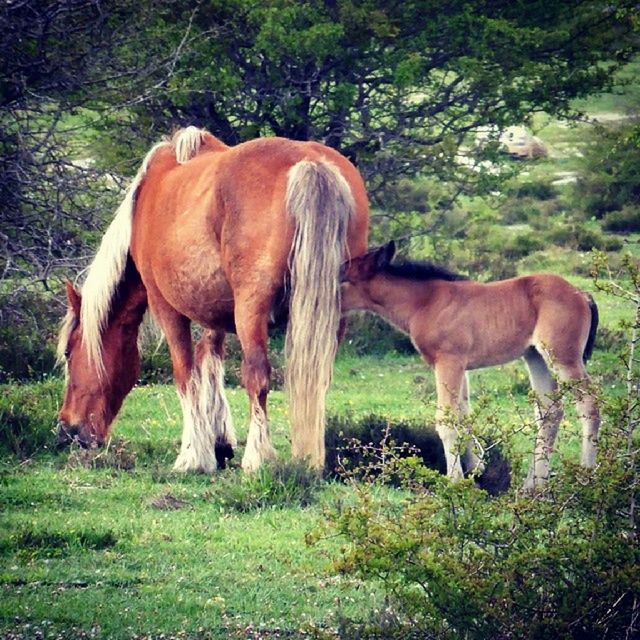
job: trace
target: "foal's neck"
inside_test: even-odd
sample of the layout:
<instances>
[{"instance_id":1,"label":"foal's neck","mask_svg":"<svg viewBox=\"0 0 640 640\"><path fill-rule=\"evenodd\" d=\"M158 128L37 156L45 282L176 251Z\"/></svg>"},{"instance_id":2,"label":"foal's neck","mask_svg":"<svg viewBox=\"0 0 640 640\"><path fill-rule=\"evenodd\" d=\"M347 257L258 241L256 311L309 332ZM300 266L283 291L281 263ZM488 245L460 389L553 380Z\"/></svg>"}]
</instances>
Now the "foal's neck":
<instances>
[{"instance_id":1,"label":"foal's neck","mask_svg":"<svg viewBox=\"0 0 640 640\"><path fill-rule=\"evenodd\" d=\"M417 310L430 295L434 281L415 281L398 277L380 274L371 281L369 286L370 298L370 305L369 310L379 315L405 333L409 334L411 320Z\"/></svg>"}]
</instances>

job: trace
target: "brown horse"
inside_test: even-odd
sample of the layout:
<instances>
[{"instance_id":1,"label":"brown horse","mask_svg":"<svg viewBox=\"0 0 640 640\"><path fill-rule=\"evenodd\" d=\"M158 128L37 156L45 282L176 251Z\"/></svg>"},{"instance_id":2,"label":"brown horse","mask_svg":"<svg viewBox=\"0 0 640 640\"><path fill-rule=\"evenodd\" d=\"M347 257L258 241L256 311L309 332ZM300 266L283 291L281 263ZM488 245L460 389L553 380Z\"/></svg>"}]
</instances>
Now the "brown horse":
<instances>
[{"instance_id":1,"label":"brown horse","mask_svg":"<svg viewBox=\"0 0 640 640\"><path fill-rule=\"evenodd\" d=\"M269 322L288 325L285 346L293 455L321 468L324 462L324 402L331 375L341 318L339 280L340 266L346 258L363 254L367 248L368 204L363 181L354 166L336 151L317 143L267 137L230 148L205 131L190 126L150 149L103 239L80 292L67 285L68 311L59 339L59 353L66 361L67 380L64 401L59 417L60 442L74 438L84 445L102 444L123 401L139 375L138 328L148 306L165 335L172 357L174 376L184 415L184 431L175 470L211 472L231 457L236 441L223 386L224 332L236 332L243 351L242 380L250 399L250 426L242 464L246 470L254 470L264 461L275 457L268 426L266 405L270 374L267 347ZM206 329L194 350L191 335L192 320Z\"/></svg>"},{"instance_id":2,"label":"brown horse","mask_svg":"<svg viewBox=\"0 0 640 640\"><path fill-rule=\"evenodd\" d=\"M353 260L343 269L343 310L371 310L407 334L426 362L435 369L437 392L436 426L444 445L449 476L460 479L463 473L458 447L459 416L469 410L467 370L502 364L523 356L528 369L532 386L537 395L536 410L538 430L533 462L524 487L531 490L546 481L549 474L549 455L553 448L562 412L556 401L557 379L572 383L578 413L583 425L582 464L587 467L595 466L597 436L600 422L599 412L584 364L591 355L598 322L597 308L592 298L556 275L538 274L489 283L475 282L431 264L410 262L390 264L396 248L390 244ZM472 450L471 443L465 443L466 469L481 467L482 463Z\"/></svg>"}]
</instances>

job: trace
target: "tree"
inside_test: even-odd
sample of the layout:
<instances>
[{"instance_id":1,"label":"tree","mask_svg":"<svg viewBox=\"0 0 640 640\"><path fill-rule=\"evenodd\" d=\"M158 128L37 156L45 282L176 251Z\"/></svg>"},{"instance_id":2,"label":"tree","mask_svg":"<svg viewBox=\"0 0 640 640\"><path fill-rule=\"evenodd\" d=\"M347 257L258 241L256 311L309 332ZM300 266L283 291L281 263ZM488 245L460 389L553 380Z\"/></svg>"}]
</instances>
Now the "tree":
<instances>
[{"instance_id":1,"label":"tree","mask_svg":"<svg viewBox=\"0 0 640 640\"><path fill-rule=\"evenodd\" d=\"M257 3L252 0L209 0L192 9L192 3L172 4L171 17L175 41L190 20L192 32L173 74L162 91L154 93L139 107L137 121L169 126L190 123L206 126L229 144L260 135L280 135L297 139L318 139L342 151L361 167L374 197L390 179L418 172L481 182L487 175L462 168L453 159L470 132L484 126L503 128L523 121L539 110L562 118L573 115L572 99L611 87L615 72L638 48L631 36L637 10L632 3L576 0L552 3L542 0L514 4L508 0L467 2L461 0L398 2L375 0L273 0Z\"/></svg>"},{"instance_id":2,"label":"tree","mask_svg":"<svg viewBox=\"0 0 640 640\"><path fill-rule=\"evenodd\" d=\"M42 338L52 331L52 316L57 319L60 309L52 308L50 296L42 297L63 270L70 273L81 267L88 253L92 231L102 227L104 216L118 196L112 185L114 174L107 180L80 154L81 126L86 117L78 117L79 108L115 106L122 95L134 95L166 75L167 56L149 43L138 56L131 43L140 39L138 32L143 10L154 6L150 1L143 7L131 0L13 0L0 5L0 60L3 68L0 77L0 379L5 367L20 376L50 365L50 358L42 356Z\"/></svg>"}]
</instances>

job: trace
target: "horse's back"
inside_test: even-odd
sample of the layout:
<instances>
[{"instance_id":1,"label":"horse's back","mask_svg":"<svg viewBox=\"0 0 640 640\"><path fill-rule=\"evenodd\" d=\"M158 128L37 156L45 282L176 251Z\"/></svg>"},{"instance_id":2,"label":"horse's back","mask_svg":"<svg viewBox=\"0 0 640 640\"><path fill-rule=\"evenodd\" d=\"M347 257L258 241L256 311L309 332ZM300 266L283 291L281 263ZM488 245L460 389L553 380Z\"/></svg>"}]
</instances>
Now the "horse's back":
<instances>
[{"instance_id":1,"label":"horse's back","mask_svg":"<svg viewBox=\"0 0 640 640\"><path fill-rule=\"evenodd\" d=\"M286 212L287 185L292 167L303 161L331 164L346 180L354 202L354 213L347 230L347 250L350 255L365 253L367 244L368 206L364 183L354 166L336 151L317 143L292 141L280 138L264 138L229 147L206 146L188 162L180 164L163 149L153 160L138 195L133 232L132 255L146 285L156 289L169 304L185 315L206 325L219 324L229 326L236 289L251 286L256 289L276 289L284 284L295 222Z\"/></svg>"}]
</instances>

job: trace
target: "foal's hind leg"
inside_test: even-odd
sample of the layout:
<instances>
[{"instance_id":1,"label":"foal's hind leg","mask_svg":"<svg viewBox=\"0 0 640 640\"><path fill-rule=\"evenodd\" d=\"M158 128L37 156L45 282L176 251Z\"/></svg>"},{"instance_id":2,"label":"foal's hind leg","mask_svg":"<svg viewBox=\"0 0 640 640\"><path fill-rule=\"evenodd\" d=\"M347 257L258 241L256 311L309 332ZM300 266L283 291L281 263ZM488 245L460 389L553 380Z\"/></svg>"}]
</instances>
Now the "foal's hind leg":
<instances>
[{"instance_id":1,"label":"foal's hind leg","mask_svg":"<svg viewBox=\"0 0 640 640\"><path fill-rule=\"evenodd\" d=\"M474 452L474 443L471 438L465 447L464 462L467 473L481 473L485 470L485 465L481 458ZM470 401L469 392L468 373L464 373L462 380L459 401L459 413L461 420L470 413Z\"/></svg>"},{"instance_id":2,"label":"foal's hind leg","mask_svg":"<svg viewBox=\"0 0 640 640\"><path fill-rule=\"evenodd\" d=\"M200 380L201 388L198 394L202 415L208 417L215 436L214 452L218 467L222 469L226 468L226 460L234 457L233 449L237 445L230 409L224 391L224 345L225 333L221 331L206 330L196 346L196 364Z\"/></svg>"},{"instance_id":3,"label":"foal's hind leg","mask_svg":"<svg viewBox=\"0 0 640 640\"><path fill-rule=\"evenodd\" d=\"M557 385L543 357L535 348L531 347L523 356L528 369L532 388L536 394L535 405L535 413L538 430L534 453L534 458L524 485L525 490L530 491L543 484L549 479L549 457L552 452L558 429L563 413L561 405L557 395Z\"/></svg>"},{"instance_id":4,"label":"foal's hind leg","mask_svg":"<svg viewBox=\"0 0 640 640\"><path fill-rule=\"evenodd\" d=\"M240 341L243 353L241 372L243 384L249 397L250 407L250 423L246 446L241 465L245 471L254 471L265 461L274 460L277 456L272 444L267 417L267 398L269 387L271 368L267 355L268 330L267 325L272 298L260 298L254 291L240 293L236 292L235 319L237 334Z\"/></svg>"},{"instance_id":5,"label":"foal's hind leg","mask_svg":"<svg viewBox=\"0 0 640 640\"><path fill-rule=\"evenodd\" d=\"M553 365L557 371L559 379L563 382L569 383L575 399L577 414L582 424L582 444L581 463L584 467L593 468L596 463L597 441L600 424L600 414L597 399L589 388L591 383L590 378L582 361L570 365L557 363Z\"/></svg>"}]
</instances>

